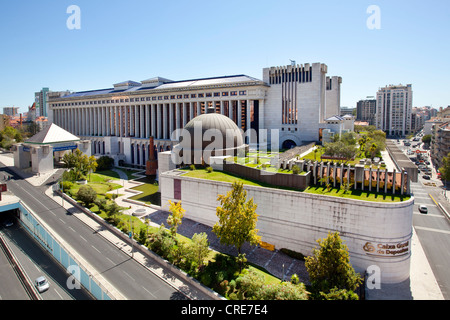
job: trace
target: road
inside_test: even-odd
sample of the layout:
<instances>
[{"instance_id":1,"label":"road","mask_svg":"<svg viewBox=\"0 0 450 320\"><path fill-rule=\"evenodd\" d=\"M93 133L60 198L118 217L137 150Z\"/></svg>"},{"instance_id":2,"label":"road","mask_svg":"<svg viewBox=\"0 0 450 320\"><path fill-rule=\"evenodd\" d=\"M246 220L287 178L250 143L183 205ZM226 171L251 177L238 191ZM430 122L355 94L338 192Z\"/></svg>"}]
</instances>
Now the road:
<instances>
[{"instance_id":1,"label":"road","mask_svg":"<svg viewBox=\"0 0 450 320\"><path fill-rule=\"evenodd\" d=\"M23 269L31 281L43 275L47 278L50 285L48 290L40 294L43 300L92 300L93 298L84 288L69 290L66 285L67 279L67 273L55 259L34 240L32 238L22 225L16 222L13 226L3 229L4 238L8 246L22 266Z\"/></svg>"},{"instance_id":2,"label":"road","mask_svg":"<svg viewBox=\"0 0 450 320\"><path fill-rule=\"evenodd\" d=\"M419 178L417 183L411 183L411 189L415 198L415 204L413 214L413 225L435 277L441 290L444 299L450 300L450 274L448 270L450 267L450 251L447 249L450 248L450 221L443 213L431 196L438 194L442 192L442 182L437 179L436 171L432 169L432 175L430 180L423 179L423 174L419 174ZM428 214L423 214L418 211L419 204L425 204L428 208ZM397 145L401 148L400 149L406 152L408 148L401 143ZM420 148L412 148L412 150L424 150ZM429 184L434 182L435 186ZM419 142L412 142L413 145Z\"/></svg>"},{"instance_id":3,"label":"road","mask_svg":"<svg viewBox=\"0 0 450 320\"><path fill-rule=\"evenodd\" d=\"M8 190L17 196L41 218L47 225L58 233L81 256L127 299L134 300L174 300L187 299L184 295L167 283L111 244L71 214L65 209L44 194L46 186L38 188L33 186L4 166L0 169L0 180L5 175L12 176L8 183ZM166 272L167 277L175 277L172 273Z\"/></svg>"},{"instance_id":4,"label":"road","mask_svg":"<svg viewBox=\"0 0 450 320\"><path fill-rule=\"evenodd\" d=\"M28 300L30 299L13 269L3 251L0 248L0 300Z\"/></svg>"}]
</instances>

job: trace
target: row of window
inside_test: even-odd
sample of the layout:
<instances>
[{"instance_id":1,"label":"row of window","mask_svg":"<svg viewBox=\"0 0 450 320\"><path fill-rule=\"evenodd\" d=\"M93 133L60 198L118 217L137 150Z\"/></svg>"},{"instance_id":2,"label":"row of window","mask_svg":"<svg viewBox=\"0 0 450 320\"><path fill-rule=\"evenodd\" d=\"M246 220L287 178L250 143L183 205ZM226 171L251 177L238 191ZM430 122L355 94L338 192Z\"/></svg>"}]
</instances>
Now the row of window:
<instances>
[{"instance_id":1,"label":"row of window","mask_svg":"<svg viewBox=\"0 0 450 320\"><path fill-rule=\"evenodd\" d=\"M247 90L239 91L205 93L199 93L174 95L162 96L157 96L134 98L129 98L110 100L96 100L77 102L59 103L51 105L54 107L66 106L89 105L105 104L118 103L123 103L145 101L167 100L184 99L216 97L239 96L237 95L243 96L247 95Z\"/></svg>"}]
</instances>

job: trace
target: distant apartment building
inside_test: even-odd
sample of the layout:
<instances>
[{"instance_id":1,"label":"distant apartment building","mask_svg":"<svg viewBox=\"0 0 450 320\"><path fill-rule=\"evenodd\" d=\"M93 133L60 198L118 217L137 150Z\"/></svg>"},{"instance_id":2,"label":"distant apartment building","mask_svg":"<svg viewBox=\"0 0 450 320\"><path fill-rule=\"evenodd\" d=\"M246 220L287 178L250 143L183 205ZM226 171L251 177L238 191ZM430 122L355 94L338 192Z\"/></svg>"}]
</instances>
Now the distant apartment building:
<instances>
[{"instance_id":1,"label":"distant apartment building","mask_svg":"<svg viewBox=\"0 0 450 320\"><path fill-rule=\"evenodd\" d=\"M3 110L3 114L4 114L11 117L11 116L15 116L19 114L18 113L19 107L4 107Z\"/></svg>"},{"instance_id":2,"label":"distant apartment building","mask_svg":"<svg viewBox=\"0 0 450 320\"><path fill-rule=\"evenodd\" d=\"M438 168L442 167L443 163L443 158L447 156L450 152L450 119L446 119L448 120L440 123L435 123L432 128L432 133L431 148L430 153L431 159L435 167Z\"/></svg>"},{"instance_id":3,"label":"distant apartment building","mask_svg":"<svg viewBox=\"0 0 450 320\"><path fill-rule=\"evenodd\" d=\"M340 110L340 114L338 115L342 116L349 115L349 116L353 116L353 111L354 113L355 108L345 107L341 107Z\"/></svg>"},{"instance_id":4,"label":"distant apartment building","mask_svg":"<svg viewBox=\"0 0 450 320\"><path fill-rule=\"evenodd\" d=\"M448 107L446 108L445 109L441 107L439 111L438 113L437 111L437 117L444 118L450 118L450 106L446 106Z\"/></svg>"},{"instance_id":5,"label":"distant apartment building","mask_svg":"<svg viewBox=\"0 0 450 320\"><path fill-rule=\"evenodd\" d=\"M48 103L48 96L49 88L44 87L40 91L35 93L36 112L36 116L42 116L47 117Z\"/></svg>"},{"instance_id":6,"label":"distant apartment building","mask_svg":"<svg viewBox=\"0 0 450 320\"><path fill-rule=\"evenodd\" d=\"M413 133L420 131L424 126L425 120L423 114L420 113L415 110L413 110L411 116L411 129Z\"/></svg>"},{"instance_id":7,"label":"distant apartment building","mask_svg":"<svg viewBox=\"0 0 450 320\"><path fill-rule=\"evenodd\" d=\"M411 124L412 102L413 93L411 84L405 85L390 85L379 89L376 96L376 128L382 130L388 135L393 136L405 136L412 133Z\"/></svg>"},{"instance_id":8,"label":"distant apartment building","mask_svg":"<svg viewBox=\"0 0 450 320\"><path fill-rule=\"evenodd\" d=\"M52 118L48 103L50 97L51 98L62 97L66 95L70 94L70 91L50 91L49 88L45 87L40 90L41 91L35 93L35 101L36 113L36 117L38 117L42 116L47 118L48 117Z\"/></svg>"},{"instance_id":9,"label":"distant apartment building","mask_svg":"<svg viewBox=\"0 0 450 320\"><path fill-rule=\"evenodd\" d=\"M375 125L376 105L376 99L373 97L367 97L366 99L358 101L357 103L356 112L356 120L359 121L364 122L368 122L369 125Z\"/></svg>"}]
</instances>

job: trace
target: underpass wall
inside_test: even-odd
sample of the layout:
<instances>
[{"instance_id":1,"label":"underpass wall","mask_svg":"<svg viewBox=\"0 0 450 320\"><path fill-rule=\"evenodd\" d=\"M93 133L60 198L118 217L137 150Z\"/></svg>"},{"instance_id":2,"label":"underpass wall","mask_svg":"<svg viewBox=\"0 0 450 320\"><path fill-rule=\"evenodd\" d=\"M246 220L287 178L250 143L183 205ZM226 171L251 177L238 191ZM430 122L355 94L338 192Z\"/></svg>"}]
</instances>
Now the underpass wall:
<instances>
[{"instance_id":1,"label":"underpass wall","mask_svg":"<svg viewBox=\"0 0 450 320\"><path fill-rule=\"evenodd\" d=\"M66 270L68 274L68 279L67 283L68 289L76 290L75 280L80 284L98 300L108 300L123 299L109 290L108 289L108 284L89 264L80 257L76 257L70 252L75 252L70 246L62 240L62 238L33 213L33 211L20 201L19 206L20 213L19 220L20 222L34 239L56 259Z\"/></svg>"}]
</instances>

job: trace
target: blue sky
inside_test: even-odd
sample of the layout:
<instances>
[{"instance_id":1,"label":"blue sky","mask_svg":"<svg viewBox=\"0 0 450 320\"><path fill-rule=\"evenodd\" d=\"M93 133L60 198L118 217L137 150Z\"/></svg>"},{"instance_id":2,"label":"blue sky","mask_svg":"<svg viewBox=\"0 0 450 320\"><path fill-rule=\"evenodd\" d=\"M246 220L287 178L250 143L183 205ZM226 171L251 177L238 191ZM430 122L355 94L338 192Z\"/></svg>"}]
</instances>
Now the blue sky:
<instances>
[{"instance_id":1,"label":"blue sky","mask_svg":"<svg viewBox=\"0 0 450 320\"><path fill-rule=\"evenodd\" d=\"M318 62L328 64L328 74L342 76L341 106L354 107L359 99L375 94L378 88L390 84L412 84L414 93L413 106L450 106L449 63L450 0L409 1L345 0L341 1L265 0L218 1L186 0L151 1L147 0L112 1L46 0L2 1L2 18L0 22L0 108L15 105L24 113L34 100L34 93L45 86L55 91L64 90L79 91L112 87L113 83L129 80L139 81L156 76L177 80L237 74L244 74L262 79L262 68L289 64L291 58L299 64ZM81 13L81 30L69 30L65 24L70 15L66 11L71 4L79 6ZM365 23L370 16L366 11L371 4L380 7L381 29L370 30Z\"/></svg>"}]
</instances>

